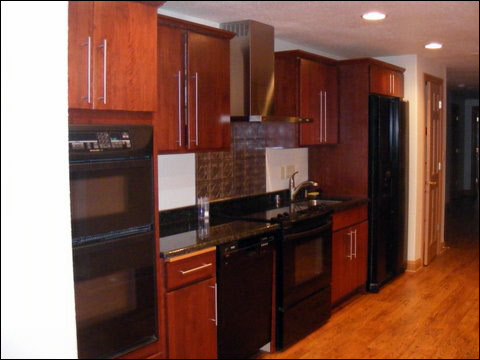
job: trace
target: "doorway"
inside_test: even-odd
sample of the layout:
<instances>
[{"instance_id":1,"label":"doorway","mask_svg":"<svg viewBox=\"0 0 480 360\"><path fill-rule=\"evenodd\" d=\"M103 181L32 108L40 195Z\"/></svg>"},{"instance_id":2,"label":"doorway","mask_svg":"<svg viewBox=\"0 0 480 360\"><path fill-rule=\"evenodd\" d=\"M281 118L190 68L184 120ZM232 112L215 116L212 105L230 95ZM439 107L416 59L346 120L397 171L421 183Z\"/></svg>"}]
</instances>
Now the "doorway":
<instances>
[{"instance_id":1,"label":"doorway","mask_svg":"<svg viewBox=\"0 0 480 360\"><path fill-rule=\"evenodd\" d=\"M425 91L425 112L426 116L425 127L425 177L424 210L424 245L423 258L425 266L429 265L438 253L441 242L442 226L442 207L444 195L443 186L443 170L444 166L443 153L444 146L443 95L443 80L426 74L424 75Z\"/></svg>"},{"instance_id":2,"label":"doorway","mask_svg":"<svg viewBox=\"0 0 480 360\"><path fill-rule=\"evenodd\" d=\"M471 178L471 186L473 194L475 197L478 205L479 187L479 107L477 106L472 108L472 160L471 162L472 166L471 173L472 177Z\"/></svg>"}]
</instances>

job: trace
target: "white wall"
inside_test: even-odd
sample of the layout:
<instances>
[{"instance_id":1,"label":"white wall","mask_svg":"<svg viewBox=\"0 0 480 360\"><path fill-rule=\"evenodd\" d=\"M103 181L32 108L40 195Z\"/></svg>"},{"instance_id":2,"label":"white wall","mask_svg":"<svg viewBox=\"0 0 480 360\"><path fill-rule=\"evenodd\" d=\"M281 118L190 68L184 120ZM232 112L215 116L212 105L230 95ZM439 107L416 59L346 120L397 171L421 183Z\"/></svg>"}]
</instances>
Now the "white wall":
<instances>
[{"instance_id":1,"label":"white wall","mask_svg":"<svg viewBox=\"0 0 480 360\"><path fill-rule=\"evenodd\" d=\"M288 189L289 182L289 178L287 172L282 180L282 167L294 166L293 171L298 171L299 173L294 177L297 185L304 181L308 180L308 148L284 149L266 148L266 192L273 192Z\"/></svg>"},{"instance_id":2,"label":"white wall","mask_svg":"<svg viewBox=\"0 0 480 360\"><path fill-rule=\"evenodd\" d=\"M196 204L195 159L195 154L181 154L177 155L162 155L158 156L158 178L159 200L159 211L170 209L194 205Z\"/></svg>"},{"instance_id":3,"label":"white wall","mask_svg":"<svg viewBox=\"0 0 480 360\"><path fill-rule=\"evenodd\" d=\"M77 358L71 238L68 155L67 78L67 24L68 14L66 1L56 2L1 2L1 229L1 358Z\"/></svg>"}]
</instances>

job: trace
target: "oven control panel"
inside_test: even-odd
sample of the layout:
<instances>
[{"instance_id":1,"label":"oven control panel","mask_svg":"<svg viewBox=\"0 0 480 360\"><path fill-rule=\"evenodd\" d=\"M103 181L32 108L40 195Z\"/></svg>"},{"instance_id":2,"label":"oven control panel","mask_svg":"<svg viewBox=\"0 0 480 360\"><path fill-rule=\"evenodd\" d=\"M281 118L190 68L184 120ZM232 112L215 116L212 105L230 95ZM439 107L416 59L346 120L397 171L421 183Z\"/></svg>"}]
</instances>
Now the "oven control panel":
<instances>
[{"instance_id":1,"label":"oven control panel","mask_svg":"<svg viewBox=\"0 0 480 360\"><path fill-rule=\"evenodd\" d=\"M98 132L86 132L70 134L69 143L69 150L76 152L97 152L111 150L131 149L132 145L129 132L127 131L102 131Z\"/></svg>"}]
</instances>

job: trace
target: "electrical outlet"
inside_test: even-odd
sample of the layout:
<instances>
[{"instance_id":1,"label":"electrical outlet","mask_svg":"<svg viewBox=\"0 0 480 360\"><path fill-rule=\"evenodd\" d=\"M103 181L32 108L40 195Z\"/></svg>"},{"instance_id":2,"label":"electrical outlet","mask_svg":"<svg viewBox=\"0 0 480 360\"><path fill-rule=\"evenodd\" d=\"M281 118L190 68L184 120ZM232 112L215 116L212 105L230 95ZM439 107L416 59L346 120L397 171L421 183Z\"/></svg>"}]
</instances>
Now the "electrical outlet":
<instances>
[{"instance_id":1,"label":"electrical outlet","mask_svg":"<svg viewBox=\"0 0 480 360\"><path fill-rule=\"evenodd\" d=\"M282 179L282 180L286 179L286 168L285 166L281 166L280 169L280 179Z\"/></svg>"},{"instance_id":2,"label":"electrical outlet","mask_svg":"<svg viewBox=\"0 0 480 360\"><path fill-rule=\"evenodd\" d=\"M286 168L286 175L288 178L292 176L292 175L295 171L295 165L287 165Z\"/></svg>"}]
</instances>

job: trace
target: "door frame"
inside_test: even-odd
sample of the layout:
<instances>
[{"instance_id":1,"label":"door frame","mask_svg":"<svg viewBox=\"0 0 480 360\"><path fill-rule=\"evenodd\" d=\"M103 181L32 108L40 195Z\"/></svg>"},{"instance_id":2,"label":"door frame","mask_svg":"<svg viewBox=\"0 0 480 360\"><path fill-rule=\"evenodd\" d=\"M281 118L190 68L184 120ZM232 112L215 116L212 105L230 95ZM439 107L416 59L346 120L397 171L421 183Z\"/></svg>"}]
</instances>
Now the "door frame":
<instances>
[{"instance_id":1,"label":"door frame","mask_svg":"<svg viewBox=\"0 0 480 360\"><path fill-rule=\"evenodd\" d=\"M426 263L426 253L425 248L428 241L427 233L428 231L428 217L429 213L428 202L428 190L426 183L428 180L428 157L428 133L427 129L428 121L428 107L430 99L428 93L427 84L430 82L440 85L440 99L441 103L440 116L441 127L440 142L440 158L441 168L438 183L440 196L439 201L439 206L440 212L439 216L440 222L440 238L437 245L436 255L439 255L445 249L444 242L445 208L445 187L446 143L446 126L445 111L446 101L444 93L444 79L424 73L423 89L424 93L424 124L425 130L424 134L423 159L424 159L422 184L423 188L422 195L423 208L422 221L422 262L425 267Z\"/></svg>"},{"instance_id":2,"label":"door frame","mask_svg":"<svg viewBox=\"0 0 480 360\"><path fill-rule=\"evenodd\" d=\"M479 126L477 120L479 116L479 106L473 106L472 109L471 120L472 134L471 145L472 143L471 150L471 194L476 197L478 197L479 193L478 187L479 185L476 181L478 177L478 173L479 169L478 159L476 149L479 145Z\"/></svg>"}]
</instances>

